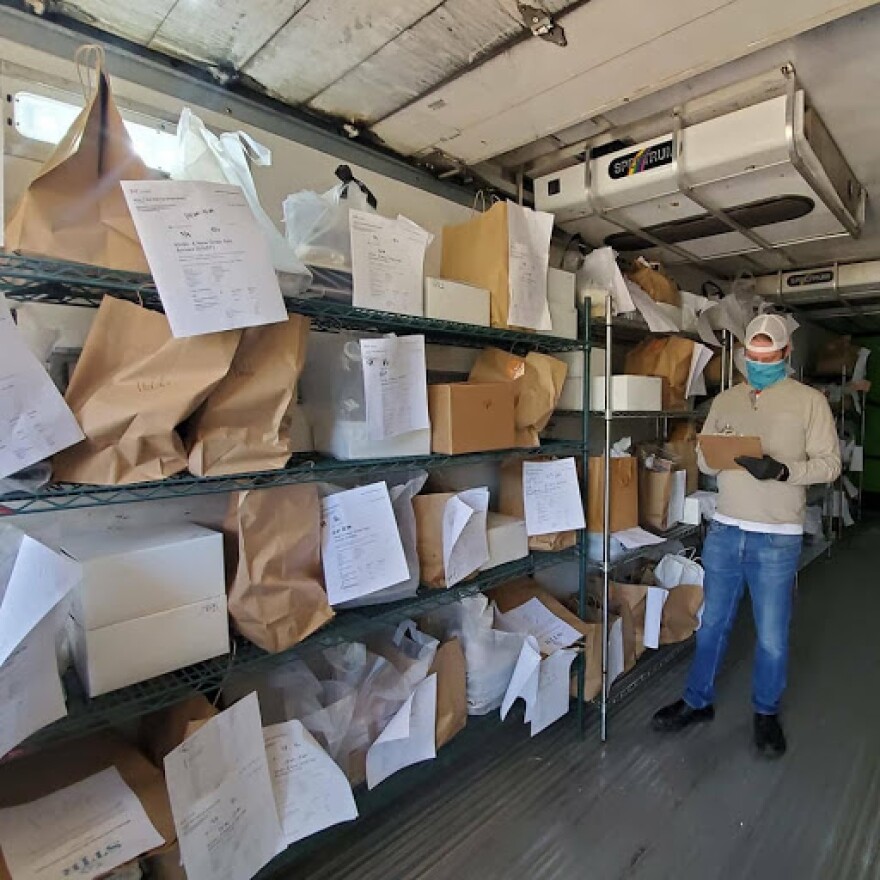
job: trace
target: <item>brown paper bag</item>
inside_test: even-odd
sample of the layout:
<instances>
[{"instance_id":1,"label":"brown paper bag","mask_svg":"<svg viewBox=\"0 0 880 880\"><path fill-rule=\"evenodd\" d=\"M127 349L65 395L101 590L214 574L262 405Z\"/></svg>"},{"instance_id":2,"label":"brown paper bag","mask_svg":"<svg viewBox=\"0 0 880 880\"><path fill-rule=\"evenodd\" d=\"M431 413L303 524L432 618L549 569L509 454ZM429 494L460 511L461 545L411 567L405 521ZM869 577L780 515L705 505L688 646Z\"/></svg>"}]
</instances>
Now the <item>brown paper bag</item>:
<instances>
[{"instance_id":1,"label":"brown paper bag","mask_svg":"<svg viewBox=\"0 0 880 880\"><path fill-rule=\"evenodd\" d=\"M141 803L148 817L166 844L150 852L159 852L177 839L165 782L162 772L135 748L117 734L101 733L45 749L11 762L0 764L0 808L23 804L39 799L114 766ZM11 875L0 852L0 880L11 880Z\"/></svg>"},{"instance_id":2,"label":"brown paper bag","mask_svg":"<svg viewBox=\"0 0 880 880\"><path fill-rule=\"evenodd\" d=\"M507 206L505 202L498 202L485 212L476 214L469 220L462 224L444 227L442 233L441 277L463 282L489 290L490 294L491 323L493 327L508 328L510 290L509 279L509 244Z\"/></svg>"},{"instance_id":3,"label":"brown paper bag","mask_svg":"<svg viewBox=\"0 0 880 880\"><path fill-rule=\"evenodd\" d=\"M662 532L667 531L677 523L670 519L670 502L672 494L675 471L652 471L640 465L639 470L639 519L641 525Z\"/></svg>"},{"instance_id":4,"label":"brown paper bag","mask_svg":"<svg viewBox=\"0 0 880 880\"><path fill-rule=\"evenodd\" d=\"M137 155L112 96L108 78L103 69L103 51L94 46L83 46L77 54L77 62L82 68L95 59L97 82L82 111L23 194L11 215L5 229L5 247L10 250L135 272L149 272L148 266L119 182L159 178L158 174L149 170Z\"/></svg>"},{"instance_id":5,"label":"brown paper bag","mask_svg":"<svg viewBox=\"0 0 880 880\"><path fill-rule=\"evenodd\" d=\"M664 447L673 457L678 459L680 466L686 470L686 491L689 495L699 489L699 469L697 455L697 433L695 425L691 422L675 425L670 433L670 437Z\"/></svg>"},{"instance_id":6,"label":"brown paper bag","mask_svg":"<svg viewBox=\"0 0 880 880\"><path fill-rule=\"evenodd\" d=\"M557 405L567 373L567 364L559 359L531 351L524 359L496 348L489 348L481 352L469 375L469 382L495 382L510 381L514 383L516 446L532 448L540 445L540 433L547 425Z\"/></svg>"},{"instance_id":7,"label":"brown paper bag","mask_svg":"<svg viewBox=\"0 0 880 880\"><path fill-rule=\"evenodd\" d=\"M439 646L429 674L437 673L437 703L435 729L436 748L439 749L465 728L467 720L466 663L463 651L459 639L452 639Z\"/></svg>"},{"instance_id":8,"label":"brown paper bag","mask_svg":"<svg viewBox=\"0 0 880 880\"><path fill-rule=\"evenodd\" d=\"M238 538L236 574L228 590L228 609L237 629L252 642L267 651L274 653L286 650L316 631L334 616L324 588L321 560L321 507L316 485L292 485L238 493L232 496L226 530L237 530Z\"/></svg>"},{"instance_id":9,"label":"brown paper bag","mask_svg":"<svg viewBox=\"0 0 880 880\"><path fill-rule=\"evenodd\" d=\"M142 718L140 722L139 742L143 751L155 766L162 767L166 755L182 743L190 734L189 728L192 722L208 720L218 714L218 710L204 695L197 694L181 702L152 713Z\"/></svg>"},{"instance_id":10,"label":"brown paper bag","mask_svg":"<svg viewBox=\"0 0 880 880\"><path fill-rule=\"evenodd\" d=\"M442 589L446 588L446 580L443 556L443 517L446 503L456 493L434 493L417 495L413 499L413 508L416 519L417 551L419 560L421 583L430 587Z\"/></svg>"},{"instance_id":11,"label":"brown paper bag","mask_svg":"<svg viewBox=\"0 0 880 880\"><path fill-rule=\"evenodd\" d=\"M703 603L704 594L702 586L681 584L669 591L668 597L663 607L659 640L659 645L665 645L681 642L691 637L698 627L698 613Z\"/></svg>"},{"instance_id":12,"label":"brown paper bag","mask_svg":"<svg viewBox=\"0 0 880 880\"><path fill-rule=\"evenodd\" d=\"M245 329L229 371L196 414L188 429L189 471L199 476L213 476L283 468L294 451L292 428L293 411L296 405L298 380L304 366L309 329L309 319L299 315L290 315L288 321Z\"/></svg>"},{"instance_id":13,"label":"brown paper bag","mask_svg":"<svg viewBox=\"0 0 880 880\"><path fill-rule=\"evenodd\" d=\"M629 671L645 650L644 641L644 632L648 586L639 584L631 584L611 582L609 590L610 610L622 617L623 623L625 670Z\"/></svg>"},{"instance_id":14,"label":"brown paper bag","mask_svg":"<svg viewBox=\"0 0 880 880\"><path fill-rule=\"evenodd\" d=\"M615 532L639 526L639 497L637 469L637 458L630 456L611 459L611 486L610 531ZM587 527L589 532L602 532L604 517L604 459L599 457L590 457L589 462L587 504Z\"/></svg>"},{"instance_id":15,"label":"brown paper bag","mask_svg":"<svg viewBox=\"0 0 880 880\"><path fill-rule=\"evenodd\" d=\"M525 514L523 492L523 459L511 459L501 465L500 476L499 513L525 520ZM533 551L546 552L557 552L575 546L577 539L577 531L571 530L537 535L529 537L529 549ZM533 457L530 461L548 461L553 459L547 457Z\"/></svg>"},{"instance_id":16,"label":"brown paper bag","mask_svg":"<svg viewBox=\"0 0 880 880\"><path fill-rule=\"evenodd\" d=\"M660 377L663 381L663 410L683 410L687 408L687 399L685 395L693 352L694 342L689 339L672 336L668 337L651 337L644 340L627 353L625 364L626 374Z\"/></svg>"},{"instance_id":17,"label":"brown paper bag","mask_svg":"<svg viewBox=\"0 0 880 880\"><path fill-rule=\"evenodd\" d=\"M187 468L184 446L175 429L196 410L227 373L240 340L240 330L175 340L165 316L111 296L105 296L89 333L65 397L87 438L53 458L54 478L59 481L107 485L119 485L166 478Z\"/></svg>"},{"instance_id":18,"label":"brown paper bag","mask_svg":"<svg viewBox=\"0 0 880 880\"><path fill-rule=\"evenodd\" d=\"M817 360L816 369L817 375L839 378L845 370L846 377L851 377L857 361L860 349L859 345L853 344L850 336L837 336L830 340L821 347Z\"/></svg>"},{"instance_id":19,"label":"brown paper bag","mask_svg":"<svg viewBox=\"0 0 880 880\"><path fill-rule=\"evenodd\" d=\"M626 277L637 285L643 290L656 302L677 306L681 306L681 297L677 283L663 272L655 270L644 262L637 261L633 269L625 273Z\"/></svg>"}]
</instances>

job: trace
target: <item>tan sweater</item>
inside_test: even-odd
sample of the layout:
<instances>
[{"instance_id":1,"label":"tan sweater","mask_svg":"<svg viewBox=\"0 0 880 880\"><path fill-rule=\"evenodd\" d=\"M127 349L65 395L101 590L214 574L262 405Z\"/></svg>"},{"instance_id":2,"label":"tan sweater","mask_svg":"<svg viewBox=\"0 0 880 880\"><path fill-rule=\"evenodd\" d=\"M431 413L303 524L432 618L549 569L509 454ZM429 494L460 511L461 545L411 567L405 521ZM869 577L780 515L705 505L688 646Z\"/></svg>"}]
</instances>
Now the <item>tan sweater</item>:
<instances>
[{"instance_id":1,"label":"tan sweater","mask_svg":"<svg viewBox=\"0 0 880 880\"><path fill-rule=\"evenodd\" d=\"M713 402L702 433L715 434L731 430L742 436L760 436L764 453L788 466L790 474L787 481L760 481L744 470L726 470L719 473L707 466L702 454L698 454L699 468L708 474L718 474L719 497L718 512L729 517L767 524L803 524L805 515L805 486L833 482L842 471L839 444L835 423L828 403L821 392L789 378L771 386L758 394L745 382L718 395Z\"/></svg>"}]
</instances>

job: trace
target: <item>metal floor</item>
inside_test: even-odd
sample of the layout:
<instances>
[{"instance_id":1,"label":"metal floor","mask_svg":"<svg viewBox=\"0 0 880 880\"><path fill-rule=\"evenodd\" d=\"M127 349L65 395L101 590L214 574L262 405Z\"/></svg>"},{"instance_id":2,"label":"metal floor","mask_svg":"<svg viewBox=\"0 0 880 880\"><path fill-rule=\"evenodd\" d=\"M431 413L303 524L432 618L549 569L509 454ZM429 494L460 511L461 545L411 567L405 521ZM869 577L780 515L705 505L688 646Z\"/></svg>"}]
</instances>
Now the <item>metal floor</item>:
<instances>
[{"instance_id":1,"label":"metal floor","mask_svg":"<svg viewBox=\"0 0 880 880\"><path fill-rule=\"evenodd\" d=\"M880 615L880 523L860 526L835 549L833 558L818 560L802 573L793 629L790 684L784 715L790 750L782 762L768 762L751 754L750 676L752 636L749 605L745 603L719 683L716 721L671 737L655 734L647 728L653 710L679 696L688 661L674 663L621 704L610 718L610 741L602 747L593 728L582 741L571 718L530 741L521 722L475 726L469 749L453 755L451 744L427 769L414 768L393 803L333 838L290 871L290 876L312 880L382 880L496 878L623 880L777 878L848 880L880 878Z\"/></svg>"}]
</instances>

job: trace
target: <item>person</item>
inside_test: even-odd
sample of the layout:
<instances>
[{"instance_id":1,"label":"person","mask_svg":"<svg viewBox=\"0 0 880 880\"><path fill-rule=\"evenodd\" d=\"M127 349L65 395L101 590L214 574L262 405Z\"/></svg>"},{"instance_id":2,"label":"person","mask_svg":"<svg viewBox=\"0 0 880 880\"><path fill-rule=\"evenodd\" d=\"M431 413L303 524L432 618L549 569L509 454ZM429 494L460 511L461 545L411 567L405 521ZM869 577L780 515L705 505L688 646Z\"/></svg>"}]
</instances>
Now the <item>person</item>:
<instances>
[{"instance_id":1,"label":"person","mask_svg":"<svg viewBox=\"0 0 880 880\"><path fill-rule=\"evenodd\" d=\"M789 377L787 363L791 350L790 333L784 317L765 313L750 321L745 336L747 381L721 393L714 399L702 433L760 437L763 456L735 458L738 468L718 472L709 467L698 449L699 469L718 478L718 505L703 547L705 605L683 699L659 710L653 717L653 729L671 733L714 718L715 681L744 589L749 588L757 638L753 675L754 743L761 755L772 758L783 756L787 742L779 719L780 703L786 684L792 595L801 550L807 486L833 482L842 470L835 422L824 394Z\"/></svg>"}]
</instances>

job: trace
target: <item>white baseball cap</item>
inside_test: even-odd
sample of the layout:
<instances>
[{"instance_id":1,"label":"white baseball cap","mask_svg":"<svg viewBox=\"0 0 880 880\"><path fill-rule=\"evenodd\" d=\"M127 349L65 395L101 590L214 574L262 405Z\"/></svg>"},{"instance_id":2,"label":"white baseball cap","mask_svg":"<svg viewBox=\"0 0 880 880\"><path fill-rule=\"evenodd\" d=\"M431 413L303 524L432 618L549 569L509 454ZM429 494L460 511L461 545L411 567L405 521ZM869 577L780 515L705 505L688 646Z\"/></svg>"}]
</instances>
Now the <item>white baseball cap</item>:
<instances>
[{"instance_id":1,"label":"white baseball cap","mask_svg":"<svg viewBox=\"0 0 880 880\"><path fill-rule=\"evenodd\" d=\"M754 338L761 335L768 337L773 343L770 347L759 346L761 351L777 351L786 348L790 341L790 334L787 323L784 317L776 314L763 314L754 318L747 326L745 337L746 348L753 348L752 343Z\"/></svg>"}]
</instances>

